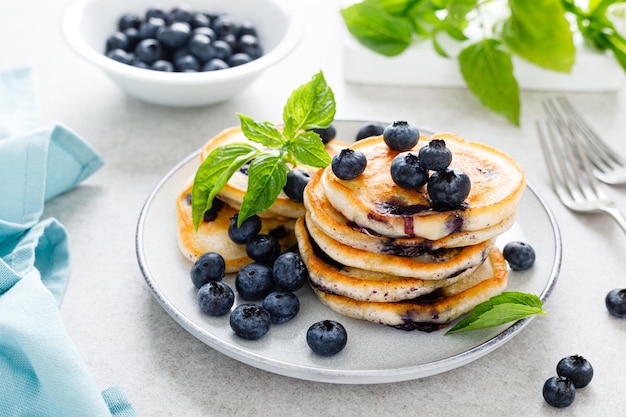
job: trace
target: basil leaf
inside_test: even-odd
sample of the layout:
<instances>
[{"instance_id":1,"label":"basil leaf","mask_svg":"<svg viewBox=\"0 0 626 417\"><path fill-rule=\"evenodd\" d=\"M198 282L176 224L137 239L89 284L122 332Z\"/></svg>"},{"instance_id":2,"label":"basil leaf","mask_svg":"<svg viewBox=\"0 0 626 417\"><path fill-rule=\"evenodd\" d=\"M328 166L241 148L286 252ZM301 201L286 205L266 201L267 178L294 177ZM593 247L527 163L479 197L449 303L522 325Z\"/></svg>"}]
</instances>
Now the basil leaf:
<instances>
[{"instance_id":1,"label":"basil leaf","mask_svg":"<svg viewBox=\"0 0 626 417\"><path fill-rule=\"evenodd\" d=\"M518 85L513 73L513 68L511 57L500 48L500 43L494 39L485 39L472 44L462 50L458 58L461 72L470 90L479 98L483 105L495 112L502 114L512 123L519 127L520 102Z\"/></svg>"},{"instance_id":2,"label":"basil leaf","mask_svg":"<svg viewBox=\"0 0 626 417\"><path fill-rule=\"evenodd\" d=\"M300 86L292 92L283 110L283 121L287 124L292 122L293 126L289 128L294 132L301 130L307 130L313 128L327 128L334 119L336 109L336 105L333 92L327 84L322 72L319 72L308 82Z\"/></svg>"},{"instance_id":3,"label":"basil leaf","mask_svg":"<svg viewBox=\"0 0 626 417\"><path fill-rule=\"evenodd\" d=\"M356 3L341 10L341 14L348 30L355 38L359 43L377 53L387 56L396 56L404 52L411 43L412 39L411 22L406 18L399 16L395 16L388 14L382 6L376 2L372 1L366 1L361 3Z\"/></svg>"},{"instance_id":4,"label":"basil leaf","mask_svg":"<svg viewBox=\"0 0 626 417\"><path fill-rule=\"evenodd\" d=\"M560 0L535 0L531 2L527 0L508 0L512 16L503 24L502 39L512 51L523 58L544 68L556 71L569 72L574 64L576 52L569 23L565 16L565 10Z\"/></svg>"},{"instance_id":5,"label":"basil leaf","mask_svg":"<svg viewBox=\"0 0 626 417\"><path fill-rule=\"evenodd\" d=\"M272 205L287 182L288 167L280 155L270 154L266 153L256 157L250 164L248 171L248 187L242 203L238 217L238 225L240 226L244 220L255 214L266 210Z\"/></svg>"},{"instance_id":6,"label":"basil leaf","mask_svg":"<svg viewBox=\"0 0 626 417\"><path fill-rule=\"evenodd\" d=\"M275 125L269 122L258 122L249 117L242 114L238 113L242 130L245 136L252 141L263 144L268 147L278 147L287 142L282 133L277 129Z\"/></svg>"},{"instance_id":7,"label":"basil leaf","mask_svg":"<svg viewBox=\"0 0 626 417\"><path fill-rule=\"evenodd\" d=\"M286 149L293 154L298 161L303 164L318 168L324 168L331 162L331 158L325 148L320 136L316 133L312 131L304 131L299 133L294 140L289 142Z\"/></svg>"},{"instance_id":8,"label":"basil leaf","mask_svg":"<svg viewBox=\"0 0 626 417\"><path fill-rule=\"evenodd\" d=\"M460 321L451 329L446 332L446 335L453 333L478 329L494 327L534 315L544 315L548 314L543 310L542 302L537 295L518 292L503 292L502 294L495 296L484 302L477 305L471 313L465 318Z\"/></svg>"},{"instance_id":9,"label":"basil leaf","mask_svg":"<svg viewBox=\"0 0 626 417\"><path fill-rule=\"evenodd\" d=\"M205 212L211 208L213 200L217 193L221 190L231 177L240 167L260 153L260 150L253 146L245 143L234 143L226 146L219 147L213 150L202 163L196 172L194 179L192 190L192 219L194 227L197 230Z\"/></svg>"}]
</instances>

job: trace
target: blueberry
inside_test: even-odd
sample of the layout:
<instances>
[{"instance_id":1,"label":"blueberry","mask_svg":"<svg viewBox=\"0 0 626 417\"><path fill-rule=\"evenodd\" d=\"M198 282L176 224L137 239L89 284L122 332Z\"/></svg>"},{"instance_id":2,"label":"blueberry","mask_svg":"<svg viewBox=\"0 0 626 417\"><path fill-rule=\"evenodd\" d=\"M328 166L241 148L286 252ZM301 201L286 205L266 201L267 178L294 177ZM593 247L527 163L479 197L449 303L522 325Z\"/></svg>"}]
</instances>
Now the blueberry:
<instances>
[{"instance_id":1,"label":"blueberry","mask_svg":"<svg viewBox=\"0 0 626 417\"><path fill-rule=\"evenodd\" d=\"M448 167L452 160L452 152L447 148L444 140L437 139L433 139L427 145L420 148L419 153L420 162L422 166L429 170L440 171Z\"/></svg>"},{"instance_id":2,"label":"blueberry","mask_svg":"<svg viewBox=\"0 0 626 417\"><path fill-rule=\"evenodd\" d=\"M280 288L287 291L295 291L301 288L307 280L309 276L308 270L300 255L294 252L285 252L278 257L274 262L273 267L273 278L276 285Z\"/></svg>"},{"instance_id":3,"label":"blueberry","mask_svg":"<svg viewBox=\"0 0 626 417\"><path fill-rule=\"evenodd\" d=\"M150 69L150 66L144 62L137 59L136 59L130 64L133 66L139 68L146 69Z\"/></svg>"},{"instance_id":4,"label":"blueberry","mask_svg":"<svg viewBox=\"0 0 626 417\"><path fill-rule=\"evenodd\" d=\"M118 30L123 31L128 28L132 27L135 28L139 28L141 21L140 17L134 13L125 13L119 18L118 23Z\"/></svg>"},{"instance_id":5,"label":"blueberry","mask_svg":"<svg viewBox=\"0 0 626 417\"><path fill-rule=\"evenodd\" d=\"M562 408L566 407L572 404L575 398L575 387L573 382L568 378L559 376L555 376L546 380L543 386L543 396L546 402L553 407Z\"/></svg>"},{"instance_id":6,"label":"blueberry","mask_svg":"<svg viewBox=\"0 0 626 417\"><path fill-rule=\"evenodd\" d=\"M422 187L427 183L429 176L428 170L421 165L420 160L417 154L410 152L402 152L393 159L390 168L391 176L393 181L402 188L416 190Z\"/></svg>"},{"instance_id":7,"label":"blueberry","mask_svg":"<svg viewBox=\"0 0 626 417\"><path fill-rule=\"evenodd\" d=\"M396 121L391 125L386 127L383 132L383 139L389 148L396 151L406 151L414 147L418 143L419 137L419 132L417 128L405 121Z\"/></svg>"},{"instance_id":8,"label":"blueberry","mask_svg":"<svg viewBox=\"0 0 626 417\"><path fill-rule=\"evenodd\" d=\"M169 61L160 59L154 62L150 67L153 70L161 71L166 72L173 72L175 68L173 64ZM209 211L205 212L205 217L207 212L208 213L209 213L210 209Z\"/></svg>"},{"instance_id":9,"label":"blueberry","mask_svg":"<svg viewBox=\"0 0 626 417\"><path fill-rule=\"evenodd\" d=\"M536 256L535 252L532 246L527 243L519 241L513 241L506 244L503 249L503 256L513 271L525 270L531 268L535 262Z\"/></svg>"},{"instance_id":10,"label":"blueberry","mask_svg":"<svg viewBox=\"0 0 626 417\"><path fill-rule=\"evenodd\" d=\"M384 131L385 127L382 125L374 123L367 123L360 128L356 134L355 141L358 141L369 137L382 135Z\"/></svg>"},{"instance_id":11,"label":"blueberry","mask_svg":"<svg viewBox=\"0 0 626 417\"><path fill-rule=\"evenodd\" d=\"M231 329L234 331L237 336L250 340L256 340L262 337L268 332L271 325L271 318L269 312L259 305L253 304L242 304L238 306L231 312L229 321Z\"/></svg>"},{"instance_id":12,"label":"blueberry","mask_svg":"<svg viewBox=\"0 0 626 417\"><path fill-rule=\"evenodd\" d=\"M106 53L107 57L119 62L125 64L131 65L135 59L134 54L123 50L124 49L114 49Z\"/></svg>"},{"instance_id":13,"label":"blueberry","mask_svg":"<svg viewBox=\"0 0 626 417\"><path fill-rule=\"evenodd\" d=\"M252 61L252 59L249 55L245 53L240 52L234 54L227 58L226 62L230 67L234 67L238 66L243 65Z\"/></svg>"},{"instance_id":14,"label":"blueberry","mask_svg":"<svg viewBox=\"0 0 626 417\"><path fill-rule=\"evenodd\" d=\"M427 191L432 202L433 207L440 209L450 209L459 207L469 194L471 186L470 178L463 171L453 168L446 168L445 170L434 172L430 177L427 183Z\"/></svg>"},{"instance_id":15,"label":"blueberry","mask_svg":"<svg viewBox=\"0 0 626 417\"><path fill-rule=\"evenodd\" d=\"M170 25L162 27L157 30L156 37L162 44L164 46L171 49L176 49L185 45L189 38L191 29L189 24L184 22L175 22Z\"/></svg>"},{"instance_id":16,"label":"blueberry","mask_svg":"<svg viewBox=\"0 0 626 417\"><path fill-rule=\"evenodd\" d=\"M239 26L237 36L241 37L244 35L250 35L257 36L257 33L256 29L252 23L253 22L247 21L243 21Z\"/></svg>"},{"instance_id":17,"label":"blueberry","mask_svg":"<svg viewBox=\"0 0 626 417\"><path fill-rule=\"evenodd\" d=\"M232 47L228 43L221 39L218 39L213 42L213 46L215 50L215 57L222 60L226 61L232 54Z\"/></svg>"},{"instance_id":18,"label":"blueberry","mask_svg":"<svg viewBox=\"0 0 626 417\"><path fill-rule=\"evenodd\" d=\"M270 263L274 262L276 258L280 255L281 247L277 239L271 235L267 234L257 234L246 241L246 254L252 259L259 262Z\"/></svg>"},{"instance_id":19,"label":"blueberry","mask_svg":"<svg viewBox=\"0 0 626 417\"><path fill-rule=\"evenodd\" d=\"M209 28L211 23L211 21L209 17L205 14L201 13L193 13L192 19L190 23L191 23L192 28L204 27Z\"/></svg>"},{"instance_id":20,"label":"blueberry","mask_svg":"<svg viewBox=\"0 0 626 417\"><path fill-rule=\"evenodd\" d=\"M272 269L267 265L261 263L253 262L246 265L238 271L235 281L235 286L240 296L247 301L260 300L270 293L274 288L274 282L272 276Z\"/></svg>"},{"instance_id":21,"label":"blueberry","mask_svg":"<svg viewBox=\"0 0 626 417\"><path fill-rule=\"evenodd\" d=\"M124 35L127 37L128 41L128 49L126 50L133 51L140 40L139 31L135 28L130 27L132 28L128 28L123 31Z\"/></svg>"},{"instance_id":22,"label":"blueberry","mask_svg":"<svg viewBox=\"0 0 626 417\"><path fill-rule=\"evenodd\" d=\"M105 46L105 53L111 51L115 49L121 49L125 51L129 51L130 45L129 39L125 33L120 31L116 31L111 35L107 38Z\"/></svg>"},{"instance_id":23,"label":"blueberry","mask_svg":"<svg viewBox=\"0 0 626 417\"><path fill-rule=\"evenodd\" d=\"M143 62L149 65L153 64L154 62L163 58L163 51L160 43L155 39L150 38L141 40L137 45L135 49L135 54L138 59Z\"/></svg>"},{"instance_id":24,"label":"blueberry","mask_svg":"<svg viewBox=\"0 0 626 417\"><path fill-rule=\"evenodd\" d=\"M259 58L263 53L259 40L255 35L248 34L244 34L239 37L236 42L236 50L239 52L245 53L253 59Z\"/></svg>"},{"instance_id":25,"label":"blueberry","mask_svg":"<svg viewBox=\"0 0 626 417\"><path fill-rule=\"evenodd\" d=\"M228 44L231 49L231 53L235 53L238 45L238 41L237 37L233 34L229 33L219 37L219 40L221 40Z\"/></svg>"},{"instance_id":26,"label":"blueberry","mask_svg":"<svg viewBox=\"0 0 626 417\"><path fill-rule=\"evenodd\" d=\"M328 127L324 128L314 128L311 130L318 134L321 138L323 143L326 144L330 142L331 140L335 139L337 131L336 131L335 125L331 124Z\"/></svg>"},{"instance_id":27,"label":"blueberry","mask_svg":"<svg viewBox=\"0 0 626 417\"><path fill-rule=\"evenodd\" d=\"M191 36L192 35L199 34L207 36L211 41L215 41L217 38L217 36L215 32L212 28L208 27L197 27L192 30Z\"/></svg>"},{"instance_id":28,"label":"blueberry","mask_svg":"<svg viewBox=\"0 0 626 417\"><path fill-rule=\"evenodd\" d=\"M190 54L186 54L179 57L174 61L174 65L176 69L180 72L196 72L200 70L200 63L197 58Z\"/></svg>"},{"instance_id":29,"label":"blueberry","mask_svg":"<svg viewBox=\"0 0 626 417\"><path fill-rule=\"evenodd\" d=\"M302 203L303 201L304 190L310 179L310 175L308 172L298 169L293 169L287 173L287 180L286 184L283 188L283 190L288 197L293 201L298 203Z\"/></svg>"},{"instance_id":30,"label":"blueberry","mask_svg":"<svg viewBox=\"0 0 626 417\"><path fill-rule=\"evenodd\" d=\"M367 160L365 156L361 151L345 148L333 157L331 163L331 167L334 174L339 178L343 180L350 180L355 178L361 174L365 169L367 164Z\"/></svg>"},{"instance_id":31,"label":"blueberry","mask_svg":"<svg viewBox=\"0 0 626 417\"><path fill-rule=\"evenodd\" d=\"M229 68L228 64L224 61L220 59L216 58L214 58L202 66L202 71L214 71L221 70Z\"/></svg>"},{"instance_id":32,"label":"blueberry","mask_svg":"<svg viewBox=\"0 0 626 417\"><path fill-rule=\"evenodd\" d=\"M170 12L168 18L173 22L184 22L190 24L193 20L194 13L189 7L181 5L173 8Z\"/></svg>"},{"instance_id":33,"label":"blueberry","mask_svg":"<svg viewBox=\"0 0 626 417\"><path fill-rule=\"evenodd\" d=\"M606 295L605 302L607 308L610 314L616 317L621 318L626 318L626 289L613 289Z\"/></svg>"},{"instance_id":34,"label":"blueberry","mask_svg":"<svg viewBox=\"0 0 626 417\"><path fill-rule=\"evenodd\" d=\"M207 252L198 257L191 268L190 275L191 275L191 279L195 287L199 288L211 281L220 281L225 275L225 260L219 253L213 252Z\"/></svg>"},{"instance_id":35,"label":"blueberry","mask_svg":"<svg viewBox=\"0 0 626 417\"><path fill-rule=\"evenodd\" d=\"M225 35L230 34L236 35L239 29L238 25L236 23L231 16L227 14L223 14L215 18L212 25L214 29L220 38L224 37Z\"/></svg>"},{"instance_id":36,"label":"blueberry","mask_svg":"<svg viewBox=\"0 0 626 417\"><path fill-rule=\"evenodd\" d=\"M306 339L307 343L313 352L323 356L331 356L341 351L347 345L347 333L342 324L332 320L324 320L315 323L308 328L306 335Z\"/></svg>"},{"instance_id":37,"label":"blueberry","mask_svg":"<svg viewBox=\"0 0 626 417\"><path fill-rule=\"evenodd\" d=\"M230 310L234 303L235 296L233 290L225 283L217 281L210 281L198 289L197 298L200 309L206 314L213 316L221 316L225 314Z\"/></svg>"},{"instance_id":38,"label":"blueberry","mask_svg":"<svg viewBox=\"0 0 626 417\"><path fill-rule=\"evenodd\" d=\"M260 232L262 225L261 219L256 215L251 216L242 222L241 226L237 226L238 220L238 212L230 220L230 224L228 230L228 232L230 239L239 244L244 244L251 238Z\"/></svg>"},{"instance_id":39,"label":"blueberry","mask_svg":"<svg viewBox=\"0 0 626 417\"><path fill-rule=\"evenodd\" d=\"M160 28L165 26L166 24L164 19L155 17L153 17L143 22L142 22L138 30L138 34L141 39L156 38L157 33Z\"/></svg>"},{"instance_id":40,"label":"blueberry","mask_svg":"<svg viewBox=\"0 0 626 417\"><path fill-rule=\"evenodd\" d=\"M269 313L271 317L271 322L274 324L281 324L290 320L296 316L299 311L300 306L298 297L294 293L287 291L275 291L267 295L264 299L262 305Z\"/></svg>"},{"instance_id":41,"label":"blueberry","mask_svg":"<svg viewBox=\"0 0 626 417\"><path fill-rule=\"evenodd\" d=\"M145 20L149 20L151 18L159 18L165 20L168 16L167 11L166 13L163 9L156 7L151 7L147 9L145 16Z\"/></svg>"},{"instance_id":42,"label":"blueberry","mask_svg":"<svg viewBox=\"0 0 626 417\"><path fill-rule=\"evenodd\" d=\"M585 358L579 355L573 355L564 358L559 361L556 368L558 376L569 378L573 383L576 388L582 388L588 385L591 381L593 377L593 369L589 361Z\"/></svg>"},{"instance_id":43,"label":"blueberry","mask_svg":"<svg viewBox=\"0 0 626 417\"><path fill-rule=\"evenodd\" d=\"M207 62L212 59L215 55L215 51L213 47L211 39L207 35L201 34L193 34L189 40L188 47L190 54L197 58L201 62Z\"/></svg>"},{"instance_id":44,"label":"blueberry","mask_svg":"<svg viewBox=\"0 0 626 417\"><path fill-rule=\"evenodd\" d=\"M204 212L203 217L203 221L208 223L216 220L220 212L224 205L223 201L217 198L214 198L213 200L210 208Z\"/></svg>"}]
</instances>

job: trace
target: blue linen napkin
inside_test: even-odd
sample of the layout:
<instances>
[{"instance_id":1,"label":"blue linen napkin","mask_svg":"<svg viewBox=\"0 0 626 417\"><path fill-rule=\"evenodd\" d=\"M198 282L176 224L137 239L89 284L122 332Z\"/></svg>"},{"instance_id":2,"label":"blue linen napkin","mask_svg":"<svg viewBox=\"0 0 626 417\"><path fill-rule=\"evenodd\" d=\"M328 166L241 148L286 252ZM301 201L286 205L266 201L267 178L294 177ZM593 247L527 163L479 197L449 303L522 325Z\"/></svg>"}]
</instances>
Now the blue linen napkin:
<instances>
[{"instance_id":1,"label":"blue linen napkin","mask_svg":"<svg viewBox=\"0 0 626 417\"><path fill-rule=\"evenodd\" d=\"M55 219L41 219L45 202L73 188L104 164L100 155L71 130L57 123L31 130L37 120L33 113L36 109L31 70L26 68L0 73L0 416L77 417L97 417L102 416L137 417L136 412L118 387L112 387L100 392L87 367L66 332L58 309L68 281L70 261L67 240L67 230Z\"/></svg>"}]
</instances>

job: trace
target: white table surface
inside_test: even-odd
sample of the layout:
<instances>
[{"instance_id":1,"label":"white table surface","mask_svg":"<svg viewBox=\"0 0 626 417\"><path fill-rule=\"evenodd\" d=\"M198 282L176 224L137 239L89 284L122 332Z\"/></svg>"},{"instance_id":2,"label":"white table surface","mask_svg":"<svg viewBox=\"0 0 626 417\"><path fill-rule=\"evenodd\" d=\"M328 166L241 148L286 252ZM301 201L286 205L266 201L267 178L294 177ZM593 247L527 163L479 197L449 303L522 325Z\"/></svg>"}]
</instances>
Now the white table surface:
<instances>
[{"instance_id":1,"label":"white table surface","mask_svg":"<svg viewBox=\"0 0 626 417\"><path fill-rule=\"evenodd\" d=\"M184 109L160 108L128 97L102 73L76 56L65 43L60 32L60 19L70 0L0 2L1 69L27 65L35 70L42 122L57 121L67 125L89 141L107 160L106 166L80 186L48 203L44 216L56 216L69 230L73 266L71 279L61 309L67 330L101 388L119 384L142 416L290 416L294 415L337 416L457 415L520 416L542 415L617 416L626 404L626 321L610 317L604 305L605 294L614 287L626 287L626 237L607 215L574 215L562 207L552 192L535 133L534 120L541 116L540 101L549 93L523 92L521 127L515 127L482 107L465 89L443 89L360 86L345 83L342 74L338 2L326 0L301 0L298 6L307 17L305 38L295 53L256 81L248 90L228 102L211 107ZM562 232L564 252L561 277L545 307L550 315L536 319L508 344L466 366L438 375L413 381L376 385L339 385L311 382L272 374L238 362L206 346L181 328L154 300L137 265L134 243L136 222L145 199L161 178L177 163L221 129L237 123L236 111L269 121L281 118L283 103L292 90L322 68L337 97L337 118L404 120L439 131L452 131L470 139L497 146L516 158L525 170L528 178L553 209ZM562 412L545 404L541 392L544 381L554 374L558 360L573 353L588 357L595 369L594 381L578 393L574 404ZM626 156L626 90L613 93L568 94L570 100ZM626 189L615 186L608 191L626 211Z\"/></svg>"}]
</instances>

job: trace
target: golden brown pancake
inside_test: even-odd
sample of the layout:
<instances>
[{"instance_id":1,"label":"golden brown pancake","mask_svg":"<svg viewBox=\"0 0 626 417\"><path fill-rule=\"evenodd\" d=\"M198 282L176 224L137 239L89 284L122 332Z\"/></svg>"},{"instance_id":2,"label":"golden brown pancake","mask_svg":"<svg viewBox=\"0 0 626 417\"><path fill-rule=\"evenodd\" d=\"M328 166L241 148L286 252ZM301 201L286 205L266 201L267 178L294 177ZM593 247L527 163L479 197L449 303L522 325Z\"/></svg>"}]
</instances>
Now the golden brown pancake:
<instances>
[{"instance_id":1,"label":"golden brown pancake","mask_svg":"<svg viewBox=\"0 0 626 417\"><path fill-rule=\"evenodd\" d=\"M439 133L430 138L422 136L412 151L416 151L433 139L443 139L453 155L451 167L464 171L471 178L471 191L461 207L452 210L438 211L433 208L425 186L418 190L408 190L395 185L390 174L390 163L399 152L389 149L381 136L369 138L355 143L350 148L364 152L367 158L367 167L363 173L353 180L342 180L336 177L329 167L324 170L321 180L325 195L331 205L351 222L381 235L389 237L420 237L431 240L438 240L455 233L481 231L498 224L514 215L520 198L525 188L525 176L518 164L509 156L494 148L478 143L466 141L456 135L448 133Z\"/></svg>"}]
</instances>

